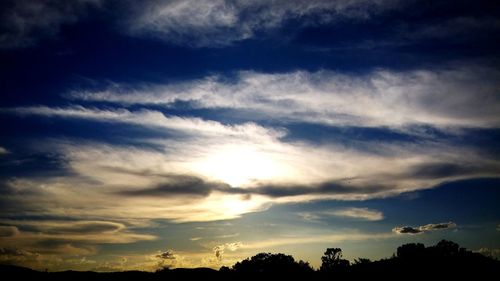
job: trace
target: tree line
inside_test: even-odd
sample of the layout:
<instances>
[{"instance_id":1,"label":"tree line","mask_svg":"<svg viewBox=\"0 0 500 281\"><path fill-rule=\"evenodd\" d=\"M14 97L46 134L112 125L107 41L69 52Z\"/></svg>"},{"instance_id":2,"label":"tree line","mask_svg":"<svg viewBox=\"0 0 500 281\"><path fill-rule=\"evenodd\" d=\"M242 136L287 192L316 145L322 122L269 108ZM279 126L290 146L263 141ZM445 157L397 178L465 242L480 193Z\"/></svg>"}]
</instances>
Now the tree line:
<instances>
[{"instance_id":1,"label":"tree line","mask_svg":"<svg viewBox=\"0 0 500 281\"><path fill-rule=\"evenodd\" d=\"M271 280L294 279L311 281L316 280L341 280L382 279L386 280L417 279L432 279L441 278L447 280L468 278L474 280L492 279L500 275L500 261L466 249L451 241L443 240L434 245L427 247L420 243L412 243L401 245L391 257L375 261L365 258L357 258L352 263L348 260L344 259L340 248L327 248L321 258L322 263L318 269L314 269L309 263L301 260L295 260L293 256L281 253L261 253L238 262L231 267L224 266L217 270L206 268L197 268L193 269L179 268L171 269L166 267L154 272L131 271L104 273L67 271L61 272L41 272L19 267L0 265L0 277L11 277L2 280L24 279L29 280L96 280L195 280L199 279L236 280Z\"/></svg>"}]
</instances>

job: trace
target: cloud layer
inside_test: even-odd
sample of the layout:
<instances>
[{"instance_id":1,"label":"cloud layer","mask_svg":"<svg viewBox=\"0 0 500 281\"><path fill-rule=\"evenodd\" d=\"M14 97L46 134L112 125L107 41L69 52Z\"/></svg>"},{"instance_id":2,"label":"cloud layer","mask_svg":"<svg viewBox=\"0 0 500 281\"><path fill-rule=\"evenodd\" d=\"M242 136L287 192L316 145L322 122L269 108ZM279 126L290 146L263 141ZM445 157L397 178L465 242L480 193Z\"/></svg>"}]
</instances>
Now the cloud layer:
<instances>
[{"instance_id":1,"label":"cloud layer","mask_svg":"<svg viewBox=\"0 0 500 281\"><path fill-rule=\"evenodd\" d=\"M252 72L240 72L234 80L215 75L199 80L160 85L128 87L124 85L115 85L102 91L73 91L69 97L86 101L112 102L127 105L135 104L172 106L176 102L187 102L194 108L233 109L236 115L263 120L270 119L292 122L308 122L339 126L384 127L402 128L414 125L426 125L444 128L476 127L483 128L499 127L500 123L498 116L500 102L497 94L500 78L500 72L491 68L468 66L457 66L452 69L420 70L401 72L381 70L358 76L350 76L329 71L271 74Z\"/></svg>"},{"instance_id":2,"label":"cloud layer","mask_svg":"<svg viewBox=\"0 0 500 281\"><path fill-rule=\"evenodd\" d=\"M211 1L207 0L175 1L151 1L138 11L136 16L127 22L132 34L147 35L153 36L170 42L197 47L212 46L222 46L253 37L258 33L269 32L277 29L292 20L299 21L304 25L312 25L329 23L344 19L365 19L378 12L392 8L400 1L375 1L353 0L330 1L320 0L304 1L300 0L286 1L238 1L219 0Z\"/></svg>"},{"instance_id":3,"label":"cloud layer","mask_svg":"<svg viewBox=\"0 0 500 281\"><path fill-rule=\"evenodd\" d=\"M120 128L137 127L154 132L147 137L139 135L131 136L137 145L121 145L75 139L53 140L37 148L43 153L50 152L60 156L63 171L54 177L36 178L32 177L8 179L4 184L9 200L27 208L26 213L42 213L48 215L75 214L102 217L111 211L116 217L163 218L178 222L215 220L236 218L246 213L265 210L273 204L317 200L364 200L398 195L402 193L434 187L443 182L478 177L498 177L498 160L474 147L448 143L429 134L414 142L355 141L348 145L334 141L315 143L308 140L289 138L288 123L301 122L341 127L357 127L392 128L411 135L420 134L419 126L430 126L447 133L458 134L465 128L498 128L499 121L497 113L500 109L496 92L498 71L483 67L455 68L457 69L419 70L406 72L376 71L362 76L349 76L329 71L274 74L242 72L234 79L214 77L165 85L134 87L116 86L103 91L73 91L69 96L76 102L94 102L97 106L79 105L60 107L36 106L2 109L2 113L110 124ZM218 110L229 109L246 122L232 124L190 116L169 115L149 105L159 106L168 112L179 101L188 102L194 108ZM380 220L383 214L361 209L348 209L334 215L367 220ZM6 203L5 212L19 212L18 208ZM82 199L78 192L84 187L88 195ZM115 106L99 106L98 102L111 103ZM275 121L262 126L264 118Z\"/></svg>"},{"instance_id":4,"label":"cloud layer","mask_svg":"<svg viewBox=\"0 0 500 281\"><path fill-rule=\"evenodd\" d=\"M421 226L416 227L406 226L397 227L393 228L393 232L400 234L417 234L435 230L446 229L452 229L457 227L457 225L453 222L447 222L445 223L441 223L429 224Z\"/></svg>"},{"instance_id":5,"label":"cloud layer","mask_svg":"<svg viewBox=\"0 0 500 281\"><path fill-rule=\"evenodd\" d=\"M416 1L384 0L371 1L363 0L277 0L273 1L257 0L250 1L236 0L149 0L138 3L134 1L98 0L79 0L67 2L26 0L21 2L9 0L2 3L2 19L0 23L0 48L15 48L32 46L42 39L57 37L62 26L74 24L85 19L89 13L98 18L105 15L108 20L108 24L121 33L140 38L154 38L172 44L193 47L224 47L249 39L268 39L273 36L290 41L306 28L328 27L335 31L336 26L362 25L362 30L373 29L375 36L367 36L360 32L361 39L354 36L355 41L341 33L333 32L333 48L360 50L409 46L432 40L461 43L485 39L477 34L498 32L500 25L493 12L481 16L457 11L470 9L475 7L466 1L453 1L458 8L450 12L444 4L427 7ZM390 36L386 32L377 33L379 18L386 19ZM405 15L406 10L417 9L425 16L421 18Z\"/></svg>"}]
</instances>

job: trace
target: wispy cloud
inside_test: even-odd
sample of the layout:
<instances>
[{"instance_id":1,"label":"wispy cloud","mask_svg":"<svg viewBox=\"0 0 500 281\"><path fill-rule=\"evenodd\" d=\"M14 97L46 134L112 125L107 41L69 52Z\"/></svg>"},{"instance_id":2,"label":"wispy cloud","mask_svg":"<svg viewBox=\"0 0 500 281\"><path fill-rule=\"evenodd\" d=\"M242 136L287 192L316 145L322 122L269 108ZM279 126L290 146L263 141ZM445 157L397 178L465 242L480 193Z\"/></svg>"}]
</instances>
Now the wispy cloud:
<instances>
[{"instance_id":1,"label":"wispy cloud","mask_svg":"<svg viewBox=\"0 0 500 281\"><path fill-rule=\"evenodd\" d=\"M446 222L448 223L443 223L429 224L421 226L416 227L406 226L397 227L393 228L393 232L400 234L417 234L435 230L456 228L458 226L453 222Z\"/></svg>"},{"instance_id":2,"label":"wispy cloud","mask_svg":"<svg viewBox=\"0 0 500 281\"><path fill-rule=\"evenodd\" d=\"M304 236L294 237L282 237L278 239L271 239L262 241L243 243L241 247L243 249L268 249L273 248L278 246L300 244L327 243L336 243L344 241L358 241L371 240L386 239L394 237L394 234L390 233L371 233L371 234L356 232L352 232L350 233L339 233L335 234L315 235Z\"/></svg>"},{"instance_id":3,"label":"wispy cloud","mask_svg":"<svg viewBox=\"0 0 500 281\"><path fill-rule=\"evenodd\" d=\"M325 210L313 212L301 212L297 214L305 220L312 221L319 221L331 219L333 217L358 220L371 221L379 221L385 218L384 217L383 213L379 211L366 208L358 208L353 207L349 208L345 208L332 210Z\"/></svg>"},{"instance_id":4,"label":"wispy cloud","mask_svg":"<svg viewBox=\"0 0 500 281\"><path fill-rule=\"evenodd\" d=\"M253 116L256 120L270 118L274 120L316 123L339 126L377 127L384 126L401 129L414 125L427 125L441 128L458 127L496 127L500 125L498 114L500 103L496 94L500 79L500 72L491 68L468 66L457 66L452 69L418 70L399 72L380 70L359 76L350 76L329 71L271 74L252 72L240 72L235 80L212 76L199 80L182 82L165 85L144 86L140 87L114 86L102 91L74 91L69 97L82 100L112 102L124 104L163 105L168 106L178 101L189 102L194 108L228 108L238 112L253 112L244 116Z\"/></svg>"},{"instance_id":5,"label":"wispy cloud","mask_svg":"<svg viewBox=\"0 0 500 281\"><path fill-rule=\"evenodd\" d=\"M140 36L153 36L169 42L196 47L215 46L222 46L253 37L258 33L274 30L279 28L291 20L301 20L303 26L328 23L344 19L365 19L378 12L393 8L398 1L387 1L343 0L337 1L317 0L305 1L301 0L285 1L265 1L261 0L253 1L205 0L195 0L183 1L173 0L175 1L150 2L138 9L136 15L126 22L131 33Z\"/></svg>"},{"instance_id":6,"label":"wispy cloud","mask_svg":"<svg viewBox=\"0 0 500 281\"><path fill-rule=\"evenodd\" d=\"M148 1L135 2L131 1L120 1L119 5L114 1L92 0L81 0L65 2L57 1L8 1L3 4L0 25L2 32L0 39L0 48L13 48L31 46L43 38L57 36L62 25L76 23L92 8L120 10L119 14L109 13L111 25L120 25L124 32L135 36L146 37L155 37L171 43L196 47L213 46L222 46L253 37L258 33L278 29L291 20L301 20L305 26L323 23L329 23L343 19L366 19L371 15L387 9L393 8L398 1L393 0L377 1L355 0L330 1L324 0L265 1L195 0Z\"/></svg>"},{"instance_id":7,"label":"wispy cloud","mask_svg":"<svg viewBox=\"0 0 500 281\"><path fill-rule=\"evenodd\" d=\"M339 217L356 219L370 221L378 221L383 219L384 217L382 212L376 210L372 210L367 208L345 208L347 209L342 209L333 211L332 214L335 216Z\"/></svg>"}]
</instances>

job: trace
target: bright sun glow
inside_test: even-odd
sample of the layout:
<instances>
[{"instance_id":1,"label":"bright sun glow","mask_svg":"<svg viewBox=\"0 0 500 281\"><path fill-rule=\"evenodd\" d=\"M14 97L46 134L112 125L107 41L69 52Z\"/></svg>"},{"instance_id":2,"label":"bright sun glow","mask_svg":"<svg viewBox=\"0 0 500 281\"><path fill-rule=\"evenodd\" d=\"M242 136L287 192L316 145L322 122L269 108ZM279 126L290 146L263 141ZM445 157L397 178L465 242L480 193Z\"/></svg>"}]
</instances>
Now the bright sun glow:
<instances>
[{"instance_id":1,"label":"bright sun glow","mask_svg":"<svg viewBox=\"0 0 500 281\"><path fill-rule=\"evenodd\" d=\"M233 145L219 150L194 165L197 171L213 179L222 181L234 187L245 187L256 181L267 181L284 174L285 172L283 167L267 153L260 151L256 148L247 145L243 146L239 145Z\"/></svg>"}]
</instances>

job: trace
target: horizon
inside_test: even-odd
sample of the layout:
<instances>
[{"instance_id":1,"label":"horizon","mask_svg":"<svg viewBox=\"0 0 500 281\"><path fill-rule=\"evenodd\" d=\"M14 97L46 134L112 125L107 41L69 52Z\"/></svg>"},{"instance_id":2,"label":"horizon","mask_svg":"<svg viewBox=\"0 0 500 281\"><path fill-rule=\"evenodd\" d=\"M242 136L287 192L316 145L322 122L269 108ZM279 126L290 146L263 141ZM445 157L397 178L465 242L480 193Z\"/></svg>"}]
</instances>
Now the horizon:
<instances>
[{"instance_id":1,"label":"horizon","mask_svg":"<svg viewBox=\"0 0 500 281\"><path fill-rule=\"evenodd\" d=\"M153 271L164 266L175 268L222 268L259 253L285 253L319 268L325 248L342 248L345 259L366 258L373 260L391 257L397 247L408 242L433 245L445 238L470 250L498 259L500 255L500 40L500 6L489 1L309 0L246 1L234 0L185 0L147 1L89 0L67 1L7 0L0 4L0 130L0 262L42 270Z\"/></svg>"},{"instance_id":2,"label":"horizon","mask_svg":"<svg viewBox=\"0 0 500 281\"><path fill-rule=\"evenodd\" d=\"M390 268L389 272L393 273L411 270L416 266L436 274L450 274L449 270L453 270L453 274L470 274L476 270L481 269L478 273L486 276L497 273L500 260L487 252L472 252L452 241L442 240L434 245L427 246L421 243L407 243L399 246L391 257L387 257L376 260L372 260L365 258L358 258L351 261L344 259L342 248L327 248L321 257L322 263L320 267L315 268L306 261L296 260L293 256L282 253L259 253L251 257L244 258L231 266L221 266L220 268L200 267L185 268L181 267L173 267L166 262L173 257L173 253L169 252L162 253L158 256L163 262L159 263L155 269L149 271L133 269L119 271L115 270L101 271L80 271L71 269L58 271L50 271L47 267L42 273L87 273L91 272L98 273L126 273L132 271L138 271L144 273L164 274L174 272L178 269L186 275L187 270L193 269L192 274L207 275L200 270L210 269L226 275L231 274L252 274L270 276L274 274L290 274L309 275L319 273L326 277L333 274L344 276L350 275L354 277L361 275L368 275L370 271L379 274L381 268L385 272ZM29 273L33 271L41 273L41 270L33 269L12 264L0 264L0 272L9 275L13 273L20 275ZM461 270L456 270L458 265L467 266Z\"/></svg>"}]
</instances>

